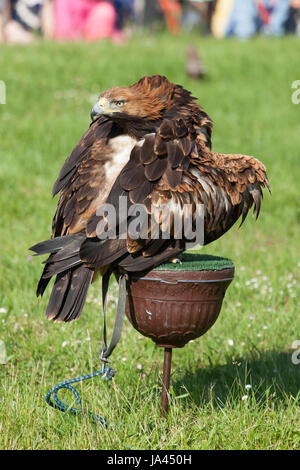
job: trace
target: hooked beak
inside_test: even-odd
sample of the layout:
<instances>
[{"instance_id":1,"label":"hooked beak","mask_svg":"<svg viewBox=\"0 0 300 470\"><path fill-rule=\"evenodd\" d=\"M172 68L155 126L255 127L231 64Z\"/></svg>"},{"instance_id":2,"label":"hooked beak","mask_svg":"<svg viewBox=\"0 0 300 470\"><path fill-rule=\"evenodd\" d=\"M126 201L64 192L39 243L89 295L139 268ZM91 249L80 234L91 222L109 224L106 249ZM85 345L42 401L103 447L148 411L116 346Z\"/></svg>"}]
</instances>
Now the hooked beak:
<instances>
[{"instance_id":1,"label":"hooked beak","mask_svg":"<svg viewBox=\"0 0 300 470\"><path fill-rule=\"evenodd\" d=\"M93 121L98 117L101 115L105 114L109 107L109 101L105 98L100 98L98 102L94 105L91 111L91 120Z\"/></svg>"}]
</instances>

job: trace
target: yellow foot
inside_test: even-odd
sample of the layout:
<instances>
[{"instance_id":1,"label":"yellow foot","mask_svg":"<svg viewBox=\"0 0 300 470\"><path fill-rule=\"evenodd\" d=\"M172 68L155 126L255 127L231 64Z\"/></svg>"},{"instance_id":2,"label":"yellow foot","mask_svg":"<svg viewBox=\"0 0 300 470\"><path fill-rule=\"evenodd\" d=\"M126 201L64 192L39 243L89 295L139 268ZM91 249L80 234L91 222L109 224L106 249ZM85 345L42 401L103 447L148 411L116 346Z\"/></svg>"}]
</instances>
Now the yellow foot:
<instances>
[{"instance_id":1,"label":"yellow foot","mask_svg":"<svg viewBox=\"0 0 300 470\"><path fill-rule=\"evenodd\" d=\"M176 258L172 258L168 260L168 262L176 264L182 264L182 257L180 256Z\"/></svg>"}]
</instances>

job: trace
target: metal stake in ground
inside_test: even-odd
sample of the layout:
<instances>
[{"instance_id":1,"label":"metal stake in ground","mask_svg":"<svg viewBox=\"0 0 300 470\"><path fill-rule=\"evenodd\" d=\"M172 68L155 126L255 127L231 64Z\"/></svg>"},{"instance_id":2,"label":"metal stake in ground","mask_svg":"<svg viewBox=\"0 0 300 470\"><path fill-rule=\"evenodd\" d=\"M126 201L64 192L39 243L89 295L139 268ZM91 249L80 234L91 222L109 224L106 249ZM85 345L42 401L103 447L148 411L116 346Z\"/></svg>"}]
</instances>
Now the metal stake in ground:
<instances>
[{"instance_id":1,"label":"metal stake in ground","mask_svg":"<svg viewBox=\"0 0 300 470\"><path fill-rule=\"evenodd\" d=\"M170 376L171 366L172 352L172 348L165 348L164 351L164 358L163 375L162 388L161 401L162 411L165 416L168 412L169 394Z\"/></svg>"}]
</instances>

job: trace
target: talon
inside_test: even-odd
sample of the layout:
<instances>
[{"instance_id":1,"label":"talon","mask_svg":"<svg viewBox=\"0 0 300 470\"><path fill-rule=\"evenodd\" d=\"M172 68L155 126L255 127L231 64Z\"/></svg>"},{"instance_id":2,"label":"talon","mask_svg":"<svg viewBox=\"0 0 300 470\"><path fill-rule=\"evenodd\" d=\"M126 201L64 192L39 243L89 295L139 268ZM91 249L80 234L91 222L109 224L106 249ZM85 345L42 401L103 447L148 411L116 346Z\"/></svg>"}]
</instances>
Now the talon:
<instances>
[{"instance_id":1,"label":"talon","mask_svg":"<svg viewBox=\"0 0 300 470\"><path fill-rule=\"evenodd\" d=\"M179 258L171 258L173 259L168 260L168 262L176 264L182 264L182 260Z\"/></svg>"}]
</instances>

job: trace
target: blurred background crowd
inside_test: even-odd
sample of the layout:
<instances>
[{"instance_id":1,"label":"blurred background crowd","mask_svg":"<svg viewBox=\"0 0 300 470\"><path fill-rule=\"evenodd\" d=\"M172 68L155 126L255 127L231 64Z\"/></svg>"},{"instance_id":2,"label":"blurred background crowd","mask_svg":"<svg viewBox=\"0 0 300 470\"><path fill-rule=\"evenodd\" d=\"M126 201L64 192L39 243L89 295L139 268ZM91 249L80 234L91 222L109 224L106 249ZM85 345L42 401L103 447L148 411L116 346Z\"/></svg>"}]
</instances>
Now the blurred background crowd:
<instances>
[{"instance_id":1,"label":"blurred background crowd","mask_svg":"<svg viewBox=\"0 0 300 470\"><path fill-rule=\"evenodd\" d=\"M171 34L177 34L181 31L198 30L200 34L210 34L219 38L234 36L241 39L247 39L257 34L276 36L281 36L285 34L295 34L300 36L300 0L168 0L8 0L0 0L0 42L17 43L29 43L41 37L62 41L70 41L81 40L92 41L104 38L109 38L115 42L120 43L126 40L134 28L147 28L155 31L167 27Z\"/></svg>"}]
</instances>

